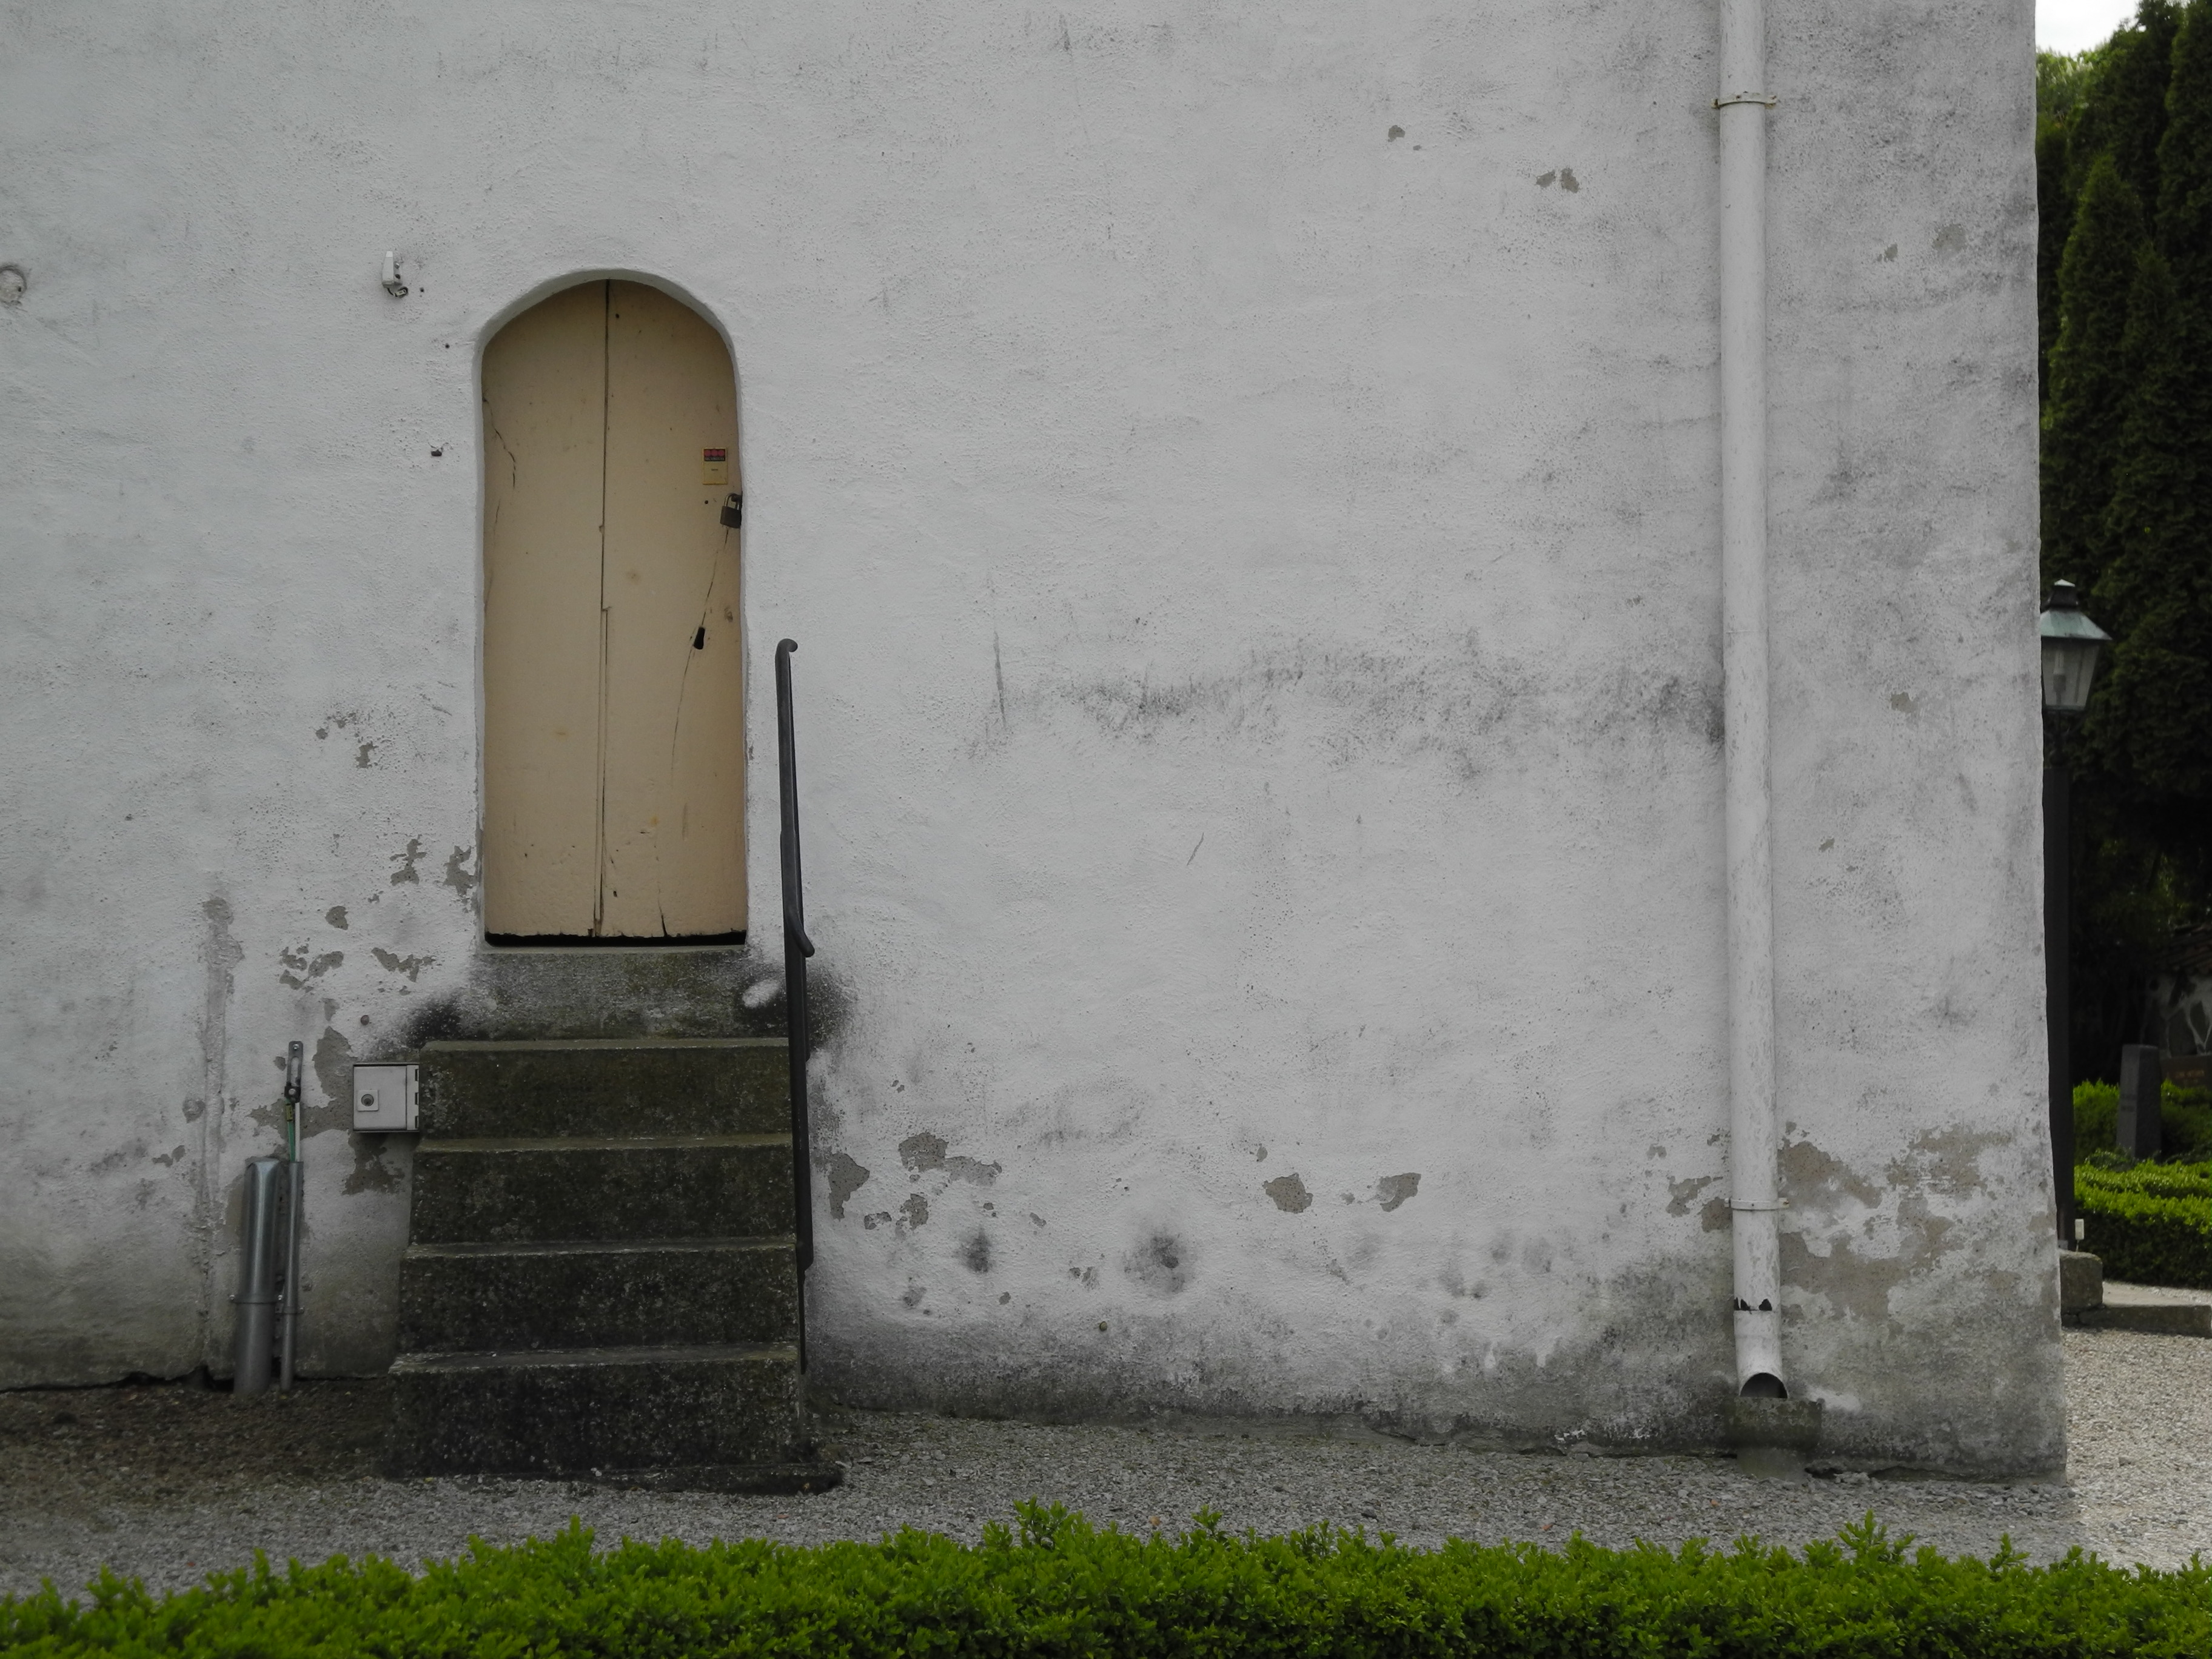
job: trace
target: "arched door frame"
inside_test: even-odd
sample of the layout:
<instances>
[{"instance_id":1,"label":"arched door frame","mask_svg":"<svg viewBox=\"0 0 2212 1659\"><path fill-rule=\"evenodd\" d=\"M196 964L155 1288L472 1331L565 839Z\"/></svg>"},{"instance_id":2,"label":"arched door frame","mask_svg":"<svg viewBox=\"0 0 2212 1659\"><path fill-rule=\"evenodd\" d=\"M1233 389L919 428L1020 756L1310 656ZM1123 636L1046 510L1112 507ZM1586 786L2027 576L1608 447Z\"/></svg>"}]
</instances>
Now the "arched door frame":
<instances>
[{"instance_id":1,"label":"arched door frame","mask_svg":"<svg viewBox=\"0 0 2212 1659\"><path fill-rule=\"evenodd\" d=\"M660 951L726 947L721 942L644 939L578 939L520 945L489 938L483 905L487 752L485 627L486 447L482 440L485 356L491 343L513 320L556 295L584 284L613 281L634 283L657 289L690 309L718 335L729 357L738 452L732 456L738 477L744 477L744 429L742 354L720 311L691 287L658 272L626 266L580 267L544 278L483 317L477 327L471 353L468 426L475 456L471 550L474 642L475 800L479 943L488 948L507 950L585 949L597 951L619 948ZM737 628L746 724L749 727L753 708L750 624L741 587ZM750 849L744 863L747 915L752 913ZM743 812L750 832L751 774L749 764Z\"/></svg>"}]
</instances>

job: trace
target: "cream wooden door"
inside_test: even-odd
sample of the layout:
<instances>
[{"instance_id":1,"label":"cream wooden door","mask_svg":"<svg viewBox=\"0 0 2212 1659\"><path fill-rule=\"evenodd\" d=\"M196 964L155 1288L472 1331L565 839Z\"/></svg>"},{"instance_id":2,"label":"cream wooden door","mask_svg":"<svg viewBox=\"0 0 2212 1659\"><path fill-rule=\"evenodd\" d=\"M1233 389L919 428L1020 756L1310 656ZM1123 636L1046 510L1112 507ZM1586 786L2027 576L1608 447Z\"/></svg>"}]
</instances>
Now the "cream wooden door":
<instances>
[{"instance_id":1,"label":"cream wooden door","mask_svg":"<svg viewBox=\"0 0 2212 1659\"><path fill-rule=\"evenodd\" d=\"M488 346L484 361L485 753L484 886L487 932L495 938L679 939L744 931L742 662L738 631L738 534L720 523L720 507L737 483L733 369L719 335L689 307L644 284L604 281L562 291L510 322Z\"/></svg>"}]
</instances>

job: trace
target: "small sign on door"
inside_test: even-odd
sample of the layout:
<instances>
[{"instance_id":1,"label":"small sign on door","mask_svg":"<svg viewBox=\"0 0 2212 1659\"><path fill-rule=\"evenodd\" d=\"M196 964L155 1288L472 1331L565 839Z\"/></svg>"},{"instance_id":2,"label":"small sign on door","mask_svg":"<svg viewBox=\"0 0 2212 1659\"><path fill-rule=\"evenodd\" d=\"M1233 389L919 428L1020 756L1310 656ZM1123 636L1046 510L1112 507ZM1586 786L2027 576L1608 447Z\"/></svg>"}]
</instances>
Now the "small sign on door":
<instances>
[{"instance_id":1,"label":"small sign on door","mask_svg":"<svg viewBox=\"0 0 2212 1659\"><path fill-rule=\"evenodd\" d=\"M711 486L726 485L730 478L726 448L707 448L702 451L702 484Z\"/></svg>"}]
</instances>

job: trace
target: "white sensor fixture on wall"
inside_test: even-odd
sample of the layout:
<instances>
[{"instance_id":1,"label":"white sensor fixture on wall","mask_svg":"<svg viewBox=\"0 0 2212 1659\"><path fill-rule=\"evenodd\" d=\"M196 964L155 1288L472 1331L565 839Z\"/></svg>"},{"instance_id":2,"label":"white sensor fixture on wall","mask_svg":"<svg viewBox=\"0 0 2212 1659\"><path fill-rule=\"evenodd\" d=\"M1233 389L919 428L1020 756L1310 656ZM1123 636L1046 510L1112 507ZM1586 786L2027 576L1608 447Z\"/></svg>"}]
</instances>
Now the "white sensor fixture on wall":
<instances>
[{"instance_id":1,"label":"white sensor fixture on wall","mask_svg":"<svg viewBox=\"0 0 2212 1659\"><path fill-rule=\"evenodd\" d=\"M404 298L410 289L401 279L398 258L395 252L387 251L384 258L380 285L394 298Z\"/></svg>"}]
</instances>

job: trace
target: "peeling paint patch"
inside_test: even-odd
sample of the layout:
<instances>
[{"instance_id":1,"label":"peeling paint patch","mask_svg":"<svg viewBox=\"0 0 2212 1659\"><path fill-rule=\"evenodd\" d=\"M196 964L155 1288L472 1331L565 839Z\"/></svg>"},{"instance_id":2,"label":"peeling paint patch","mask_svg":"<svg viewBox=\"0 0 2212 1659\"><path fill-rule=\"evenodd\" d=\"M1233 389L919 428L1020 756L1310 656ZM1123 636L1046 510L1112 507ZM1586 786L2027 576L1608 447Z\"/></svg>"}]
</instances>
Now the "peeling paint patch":
<instances>
[{"instance_id":1,"label":"peeling paint patch","mask_svg":"<svg viewBox=\"0 0 2212 1659\"><path fill-rule=\"evenodd\" d=\"M343 905L334 905L325 913L325 920L329 926L338 930L348 930L349 925L347 908Z\"/></svg>"},{"instance_id":2,"label":"peeling paint patch","mask_svg":"<svg viewBox=\"0 0 2212 1659\"><path fill-rule=\"evenodd\" d=\"M1844 1194L1869 1209L1879 1206L1882 1195L1881 1188L1807 1140L1786 1144L1778 1157L1784 1185L1794 1205L1832 1209Z\"/></svg>"},{"instance_id":3,"label":"peeling paint patch","mask_svg":"<svg viewBox=\"0 0 2212 1659\"><path fill-rule=\"evenodd\" d=\"M928 1222L930 1213L928 1204L921 1194L910 1194L901 1206L902 1225L908 1229L917 1229Z\"/></svg>"},{"instance_id":4,"label":"peeling paint patch","mask_svg":"<svg viewBox=\"0 0 2212 1659\"><path fill-rule=\"evenodd\" d=\"M1263 1182L1263 1189L1279 1210L1290 1213L1301 1213L1310 1207L1313 1200L1298 1174L1295 1172Z\"/></svg>"},{"instance_id":5,"label":"peeling paint patch","mask_svg":"<svg viewBox=\"0 0 2212 1659\"><path fill-rule=\"evenodd\" d=\"M902 1164L910 1171L918 1173L941 1170L951 1177L984 1186L992 1185L1003 1166L962 1156L947 1156L947 1144L942 1138L923 1130L901 1142L898 1149Z\"/></svg>"},{"instance_id":6,"label":"peeling paint patch","mask_svg":"<svg viewBox=\"0 0 2212 1659\"><path fill-rule=\"evenodd\" d=\"M1668 1182L1670 1200L1667 1207L1668 1213L1678 1216L1687 1215L1691 1205L1703 1190L1720 1180L1720 1176L1705 1176Z\"/></svg>"},{"instance_id":7,"label":"peeling paint patch","mask_svg":"<svg viewBox=\"0 0 2212 1659\"><path fill-rule=\"evenodd\" d=\"M1980 1190L1984 1184L1978 1166L1978 1155L1984 1151L2009 1143L2013 1138L2009 1133L1949 1130L1924 1132L1911 1142L1910 1158L1892 1162L1884 1173L1892 1185L1923 1185L1948 1195L1958 1195Z\"/></svg>"},{"instance_id":8,"label":"peeling paint patch","mask_svg":"<svg viewBox=\"0 0 2212 1659\"><path fill-rule=\"evenodd\" d=\"M379 947L373 947L372 955L386 971L403 975L411 981L416 980L423 968L435 963L437 958L429 955L411 955L404 957Z\"/></svg>"},{"instance_id":9,"label":"peeling paint patch","mask_svg":"<svg viewBox=\"0 0 2212 1659\"><path fill-rule=\"evenodd\" d=\"M871 1171L845 1152L838 1152L827 1159L826 1170L828 1179L830 1211L833 1219L844 1219L846 1202L871 1178Z\"/></svg>"},{"instance_id":10,"label":"peeling paint patch","mask_svg":"<svg viewBox=\"0 0 2212 1659\"><path fill-rule=\"evenodd\" d=\"M391 874L388 879L390 884L421 884L416 867L425 854L421 840L411 837L402 854L390 855L389 861L399 864L401 867Z\"/></svg>"},{"instance_id":11,"label":"peeling paint patch","mask_svg":"<svg viewBox=\"0 0 2212 1659\"><path fill-rule=\"evenodd\" d=\"M455 891L462 899L471 901L480 880L476 849L455 845L446 862L441 884Z\"/></svg>"},{"instance_id":12,"label":"peeling paint patch","mask_svg":"<svg viewBox=\"0 0 2212 1659\"><path fill-rule=\"evenodd\" d=\"M349 1041L333 1026L327 1026L313 1050L312 1069L325 1099L324 1106L303 1111L303 1123L323 1128L350 1127L351 1067L354 1057Z\"/></svg>"},{"instance_id":13,"label":"peeling paint patch","mask_svg":"<svg viewBox=\"0 0 2212 1659\"><path fill-rule=\"evenodd\" d=\"M348 1139L355 1158L355 1166L345 1180L342 1191L349 1195L369 1192L385 1193L399 1190L405 1185L404 1175L385 1160L392 1148L386 1135L349 1133Z\"/></svg>"},{"instance_id":14,"label":"peeling paint patch","mask_svg":"<svg viewBox=\"0 0 2212 1659\"><path fill-rule=\"evenodd\" d=\"M1850 1231L1838 1230L1821 1237L1785 1231L1779 1238L1784 1284L1825 1297L1835 1312L1846 1318L1890 1324L1890 1294L1908 1279L1928 1273L1943 1255L1960 1247L1948 1237L1954 1224L1948 1218L1933 1215L1924 1198L1913 1194L1902 1200L1897 1207L1894 1251L1880 1256L1862 1251Z\"/></svg>"},{"instance_id":15,"label":"peeling paint patch","mask_svg":"<svg viewBox=\"0 0 2212 1659\"><path fill-rule=\"evenodd\" d=\"M303 990L325 973L343 964L344 957L343 952L334 951L311 957L307 947L301 946L295 949L289 948L279 952L279 960L287 970L278 975L279 983L296 990Z\"/></svg>"},{"instance_id":16,"label":"peeling paint patch","mask_svg":"<svg viewBox=\"0 0 2212 1659\"><path fill-rule=\"evenodd\" d=\"M1418 1171L1385 1176L1377 1182L1375 1194L1384 1212L1391 1212L1417 1194L1421 1177Z\"/></svg>"},{"instance_id":17,"label":"peeling paint patch","mask_svg":"<svg viewBox=\"0 0 2212 1659\"><path fill-rule=\"evenodd\" d=\"M979 1274L988 1273L992 1265L992 1247L988 1233L979 1229L966 1240L962 1249L962 1261L970 1272Z\"/></svg>"},{"instance_id":18,"label":"peeling paint patch","mask_svg":"<svg viewBox=\"0 0 2212 1659\"><path fill-rule=\"evenodd\" d=\"M1726 1197L1715 1197L1705 1203L1699 1212L1701 1231L1706 1232L1727 1231L1732 1226L1732 1212Z\"/></svg>"}]
</instances>

